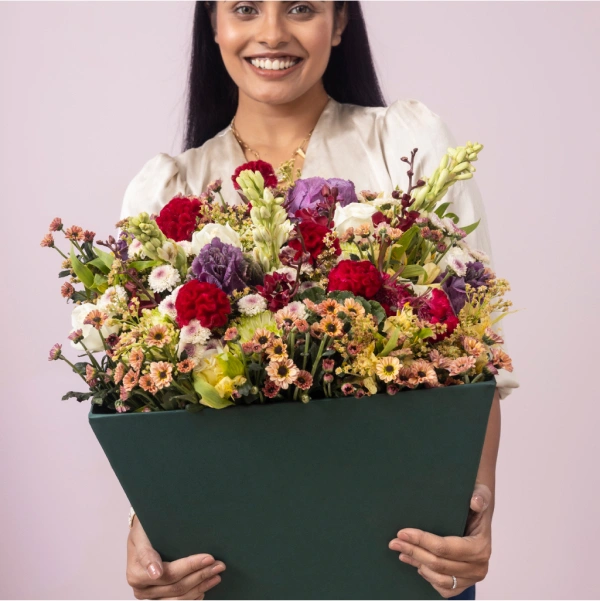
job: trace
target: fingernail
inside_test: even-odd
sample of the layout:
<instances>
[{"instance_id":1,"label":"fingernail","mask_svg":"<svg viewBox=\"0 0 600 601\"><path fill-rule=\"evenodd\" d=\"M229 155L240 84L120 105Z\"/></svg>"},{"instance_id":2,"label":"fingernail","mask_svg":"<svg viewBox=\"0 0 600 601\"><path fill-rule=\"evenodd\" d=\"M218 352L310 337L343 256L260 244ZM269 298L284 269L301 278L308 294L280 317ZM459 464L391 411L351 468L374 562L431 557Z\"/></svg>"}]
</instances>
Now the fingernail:
<instances>
[{"instance_id":1,"label":"fingernail","mask_svg":"<svg viewBox=\"0 0 600 601\"><path fill-rule=\"evenodd\" d=\"M399 538L405 541L409 541L410 540L410 536L406 533L401 533L398 538Z\"/></svg>"},{"instance_id":2,"label":"fingernail","mask_svg":"<svg viewBox=\"0 0 600 601\"><path fill-rule=\"evenodd\" d=\"M220 571L224 568L224 564L220 563L218 563L211 569L211 573L217 573Z\"/></svg>"},{"instance_id":3,"label":"fingernail","mask_svg":"<svg viewBox=\"0 0 600 601\"><path fill-rule=\"evenodd\" d=\"M214 561L215 560L211 557L207 557L203 559L201 563L202 566L207 566L213 563Z\"/></svg>"},{"instance_id":4,"label":"fingernail","mask_svg":"<svg viewBox=\"0 0 600 601\"><path fill-rule=\"evenodd\" d=\"M160 570L158 564L154 563L152 563L148 566L147 570L151 578L156 578L160 577Z\"/></svg>"}]
</instances>

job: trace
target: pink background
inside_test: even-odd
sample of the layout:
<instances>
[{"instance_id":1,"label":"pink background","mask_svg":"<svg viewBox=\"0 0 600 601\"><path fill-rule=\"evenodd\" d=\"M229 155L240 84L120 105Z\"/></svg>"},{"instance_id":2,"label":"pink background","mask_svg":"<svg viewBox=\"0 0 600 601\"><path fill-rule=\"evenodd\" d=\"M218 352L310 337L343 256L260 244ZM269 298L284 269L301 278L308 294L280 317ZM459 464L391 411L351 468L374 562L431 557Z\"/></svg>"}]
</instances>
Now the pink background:
<instances>
[{"instance_id":1,"label":"pink background","mask_svg":"<svg viewBox=\"0 0 600 601\"><path fill-rule=\"evenodd\" d=\"M486 145L476 174L487 205L497 271L512 282L514 307L523 309L504 321L507 338L522 386L504 401L492 562L487 578L477 586L478 598L596 598L600 593L597 574L600 488L597 379L598 295L597 191L600 89L598 84L600 3L491 2L437 3L366 2L364 6L377 65L389 103L400 97L419 99L444 118L460 141L475 140ZM47 351L54 342L67 342L70 311L59 295L58 256L38 244L53 216L94 229L104 238L112 233L126 185L147 159L159 152L180 153L184 90L193 7L191 3L6 3L0 4L0 173L3 189L2 246L5 269L3 308L1 458L0 595L4 598L134 598L125 578L128 503L86 420L90 403L60 402L63 392L81 385L65 366L48 363Z\"/></svg>"}]
</instances>

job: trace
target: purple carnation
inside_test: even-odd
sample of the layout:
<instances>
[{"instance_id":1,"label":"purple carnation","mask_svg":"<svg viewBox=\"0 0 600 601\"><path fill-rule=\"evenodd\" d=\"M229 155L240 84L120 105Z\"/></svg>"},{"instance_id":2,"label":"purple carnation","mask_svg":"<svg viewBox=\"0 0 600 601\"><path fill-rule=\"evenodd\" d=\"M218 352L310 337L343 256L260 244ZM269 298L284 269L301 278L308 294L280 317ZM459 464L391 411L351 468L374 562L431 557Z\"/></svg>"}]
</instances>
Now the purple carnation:
<instances>
[{"instance_id":1,"label":"purple carnation","mask_svg":"<svg viewBox=\"0 0 600 601\"><path fill-rule=\"evenodd\" d=\"M325 179L321 177L313 177L309 178L296 180L294 186L289 189L286 194L285 207L290 217L294 216L296 212L302 209L314 209L320 203L325 200L321 192L323 185L326 184L331 188L337 186L339 203L342 207L358 201L356 194L354 185L352 181L338 178L333 178Z\"/></svg>"},{"instance_id":2,"label":"purple carnation","mask_svg":"<svg viewBox=\"0 0 600 601\"><path fill-rule=\"evenodd\" d=\"M191 268L197 280L214 284L228 294L232 294L235 290L243 290L246 286L247 264L240 248L224 243L219 239L215 237L211 242L203 247L197 257L193 260Z\"/></svg>"},{"instance_id":3,"label":"purple carnation","mask_svg":"<svg viewBox=\"0 0 600 601\"><path fill-rule=\"evenodd\" d=\"M466 274L461 277L455 276L451 276L446 279L442 285L442 287L448 296L452 307L456 315L460 312L467 300L466 291L466 283L476 289L481 286L486 285L489 279L489 275L485 273L485 266L480 261L466 263ZM437 283L445 277L445 273L439 275L436 279Z\"/></svg>"}]
</instances>

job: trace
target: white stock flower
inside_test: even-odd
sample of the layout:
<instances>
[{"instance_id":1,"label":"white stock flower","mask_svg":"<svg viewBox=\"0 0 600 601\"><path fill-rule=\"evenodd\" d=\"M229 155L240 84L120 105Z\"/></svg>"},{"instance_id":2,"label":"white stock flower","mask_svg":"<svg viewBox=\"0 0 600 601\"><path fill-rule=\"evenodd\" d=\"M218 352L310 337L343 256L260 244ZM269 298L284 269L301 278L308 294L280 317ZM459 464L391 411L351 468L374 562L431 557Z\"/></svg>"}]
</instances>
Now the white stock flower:
<instances>
[{"instance_id":1,"label":"white stock flower","mask_svg":"<svg viewBox=\"0 0 600 601\"><path fill-rule=\"evenodd\" d=\"M204 226L202 230L194 233L192 237L191 246L193 255L198 255L201 249L207 244L211 243L212 239L216 237L224 243L232 245L241 249L242 245L239 234L228 224L224 225L211 223Z\"/></svg>"},{"instance_id":2,"label":"white stock flower","mask_svg":"<svg viewBox=\"0 0 600 601\"><path fill-rule=\"evenodd\" d=\"M84 320L91 311L98 310L104 310L93 303L85 303L75 306L71 316L73 331L81 329L83 337L82 342L89 351L95 352L105 350L99 332L90 324L83 324ZM120 329L120 325L110 325L110 314L108 319L106 320L100 331L105 339L112 334L117 334ZM84 350L82 344L71 341L71 346L76 349Z\"/></svg>"},{"instance_id":3,"label":"white stock flower","mask_svg":"<svg viewBox=\"0 0 600 601\"><path fill-rule=\"evenodd\" d=\"M378 208L370 203L359 203L355 202L349 204L344 208L337 203L333 218L335 225L335 229L339 235L342 235L345 231L351 227L355 229L363 224L368 224L373 231L373 226L371 218L373 214L377 212Z\"/></svg>"},{"instance_id":4,"label":"white stock flower","mask_svg":"<svg viewBox=\"0 0 600 601\"><path fill-rule=\"evenodd\" d=\"M243 315L250 316L260 313L266 310L267 306L266 300L260 294L250 294L238 300L238 308Z\"/></svg>"},{"instance_id":5,"label":"white stock flower","mask_svg":"<svg viewBox=\"0 0 600 601\"><path fill-rule=\"evenodd\" d=\"M156 293L164 292L166 290L170 290L179 284L181 280L179 272L172 265L161 265L153 269L148 278L148 283L152 291Z\"/></svg>"}]
</instances>

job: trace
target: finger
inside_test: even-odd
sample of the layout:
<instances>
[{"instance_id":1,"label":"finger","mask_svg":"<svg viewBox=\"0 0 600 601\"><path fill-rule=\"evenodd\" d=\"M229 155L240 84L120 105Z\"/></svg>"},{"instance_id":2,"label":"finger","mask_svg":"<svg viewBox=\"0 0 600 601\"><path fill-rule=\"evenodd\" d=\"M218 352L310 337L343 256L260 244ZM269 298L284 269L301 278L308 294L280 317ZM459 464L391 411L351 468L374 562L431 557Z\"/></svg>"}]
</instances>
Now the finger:
<instances>
[{"instance_id":1,"label":"finger","mask_svg":"<svg viewBox=\"0 0 600 601\"><path fill-rule=\"evenodd\" d=\"M193 599L213 586L219 581L214 580L215 577L226 569L223 562L216 562L215 564L193 573L185 576L180 580L171 584L151 586L141 590L144 594L151 594L153 599L160 598L182 598Z\"/></svg>"},{"instance_id":2,"label":"finger","mask_svg":"<svg viewBox=\"0 0 600 601\"><path fill-rule=\"evenodd\" d=\"M457 595L476 582L466 578L456 577L456 588L452 589L454 581L451 575L440 574L426 566L422 566L418 571L421 576L428 581L446 598Z\"/></svg>"},{"instance_id":3,"label":"finger","mask_svg":"<svg viewBox=\"0 0 600 601\"><path fill-rule=\"evenodd\" d=\"M132 568L134 578L148 579L155 580L161 577L163 570L163 563L161 557L152 546L140 522L136 519L128 537L128 543L131 543L133 554L137 564L142 568L145 574L139 574L135 564Z\"/></svg>"},{"instance_id":4,"label":"finger","mask_svg":"<svg viewBox=\"0 0 600 601\"><path fill-rule=\"evenodd\" d=\"M204 592L200 593L198 589L187 592L185 595L175 597L171 596L164 597L160 597L157 599L204 599ZM205 592L220 582L220 578L221 577L217 576L211 579L212 583L211 585L207 580L204 587Z\"/></svg>"},{"instance_id":5,"label":"finger","mask_svg":"<svg viewBox=\"0 0 600 601\"><path fill-rule=\"evenodd\" d=\"M201 570L212 567L216 560L211 554L196 554L171 562L165 562L164 567L164 574L163 578L164 582L160 582L160 584L172 584L181 580L188 575Z\"/></svg>"},{"instance_id":6,"label":"finger","mask_svg":"<svg viewBox=\"0 0 600 601\"><path fill-rule=\"evenodd\" d=\"M439 557L420 547L402 542L397 546L401 552L400 560L411 565L418 568L424 565L437 572L450 575L467 575L473 571L473 563L455 561Z\"/></svg>"},{"instance_id":7,"label":"finger","mask_svg":"<svg viewBox=\"0 0 600 601\"><path fill-rule=\"evenodd\" d=\"M428 551L438 557L450 559L456 561L472 561L478 558L481 551L479 542L471 538L467 539L463 537L453 536L441 537L431 533L416 529L403 529L398 532L398 538L400 542L405 541L412 545L420 547Z\"/></svg>"},{"instance_id":8,"label":"finger","mask_svg":"<svg viewBox=\"0 0 600 601\"><path fill-rule=\"evenodd\" d=\"M470 508L475 512L480 513L486 510L490 505L492 498L492 493L490 489L487 485L480 483L476 483L471 500L470 504Z\"/></svg>"}]
</instances>

